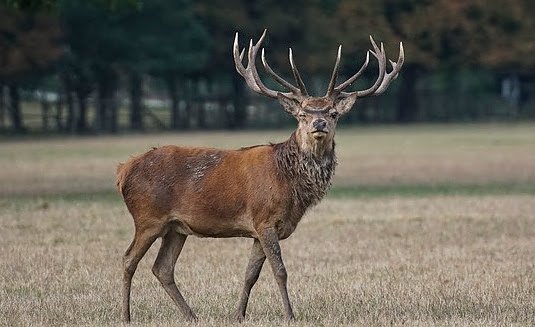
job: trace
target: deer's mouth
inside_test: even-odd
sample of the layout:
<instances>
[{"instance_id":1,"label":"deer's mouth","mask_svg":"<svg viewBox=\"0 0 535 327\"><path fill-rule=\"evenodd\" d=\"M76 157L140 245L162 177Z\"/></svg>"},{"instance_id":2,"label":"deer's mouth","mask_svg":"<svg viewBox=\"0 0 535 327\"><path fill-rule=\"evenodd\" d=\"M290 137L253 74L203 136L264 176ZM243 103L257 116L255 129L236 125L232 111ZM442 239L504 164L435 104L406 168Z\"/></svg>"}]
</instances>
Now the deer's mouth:
<instances>
[{"instance_id":1,"label":"deer's mouth","mask_svg":"<svg viewBox=\"0 0 535 327\"><path fill-rule=\"evenodd\" d=\"M323 130L315 130L311 132L312 136L316 139L321 139L325 137L328 133L327 131Z\"/></svg>"}]
</instances>

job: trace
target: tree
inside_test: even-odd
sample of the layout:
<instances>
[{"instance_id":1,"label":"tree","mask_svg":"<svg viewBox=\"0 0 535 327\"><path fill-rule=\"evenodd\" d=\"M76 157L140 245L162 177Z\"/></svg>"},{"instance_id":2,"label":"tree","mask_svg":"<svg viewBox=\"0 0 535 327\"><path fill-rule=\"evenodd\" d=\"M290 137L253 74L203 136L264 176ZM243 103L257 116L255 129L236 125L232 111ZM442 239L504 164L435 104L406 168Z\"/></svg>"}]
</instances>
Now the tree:
<instances>
[{"instance_id":1,"label":"tree","mask_svg":"<svg viewBox=\"0 0 535 327\"><path fill-rule=\"evenodd\" d=\"M251 18L248 9L254 3L242 0L228 0L223 6L221 2L215 1L206 1L196 3L195 10L209 33L211 43L209 59L205 70L205 74L215 80L230 82L231 88L230 92L232 96L233 110L227 113L227 122L226 124L228 128L243 128L246 116L245 109L247 104L245 96L246 92L243 81L239 76L236 76L231 57L231 44L233 36L236 31L249 31L253 34Z\"/></svg>"},{"instance_id":2,"label":"tree","mask_svg":"<svg viewBox=\"0 0 535 327\"><path fill-rule=\"evenodd\" d=\"M101 132L106 131L115 132L117 128L117 119L115 97L118 86L118 78L117 64L123 57L128 55L128 47L129 41L125 38L120 25L126 9L119 11L110 11L81 0L63 1L60 10L60 16L65 28L65 42L68 48L70 57L69 69L68 73L72 76L69 81L75 81L72 85L78 98L79 110L77 129L80 133L87 129L86 115L87 99L93 90L97 89L97 106L95 118L96 129Z\"/></svg>"},{"instance_id":3,"label":"tree","mask_svg":"<svg viewBox=\"0 0 535 327\"><path fill-rule=\"evenodd\" d=\"M38 76L46 71L58 60L62 53L59 40L61 34L57 20L53 17L43 14L32 13L28 14L12 9L5 9L0 12L0 85L7 85L9 89L9 113L12 123L12 127L15 132L24 132L25 130L20 109L20 99L19 90L20 84L31 78Z\"/></svg>"},{"instance_id":4,"label":"tree","mask_svg":"<svg viewBox=\"0 0 535 327\"><path fill-rule=\"evenodd\" d=\"M399 117L402 121L415 119L415 113L410 109L416 107L410 99L415 99L414 90L419 72L432 69L442 69L452 72L464 67L485 67L495 70L517 70L535 67L535 61L530 54L535 50L534 19L535 12L533 2L524 0L516 0L512 1L500 0L485 1L439 0L435 1L415 0L408 1L394 0L386 0L385 11L389 23L402 39L407 41L407 62L402 74L403 79L400 103L401 108Z\"/></svg>"},{"instance_id":5,"label":"tree","mask_svg":"<svg viewBox=\"0 0 535 327\"><path fill-rule=\"evenodd\" d=\"M189 0L176 1L156 0L147 3L139 8L126 8L116 11L109 11L81 1L65 1L62 10L62 15L67 31L67 43L80 67L90 67L79 71L90 71L93 79L97 86L97 130L116 130L117 121L115 94L118 88L120 75L125 75L130 102L130 128L134 130L143 130L143 108L142 103L143 75L152 74L165 80L173 100L173 126L178 127L178 99L176 95L176 81L179 76L199 72L207 60L208 35L193 14Z\"/></svg>"},{"instance_id":6,"label":"tree","mask_svg":"<svg viewBox=\"0 0 535 327\"><path fill-rule=\"evenodd\" d=\"M535 67L535 59L532 55L535 51L535 10L535 5L532 1L522 0L515 0L507 1L503 0L483 1L479 0L464 8L465 13L476 26L473 34L478 36L478 42L470 42L470 53L477 53L477 61L479 65L499 71L526 71L532 74Z\"/></svg>"},{"instance_id":7,"label":"tree","mask_svg":"<svg viewBox=\"0 0 535 327\"><path fill-rule=\"evenodd\" d=\"M145 4L139 11L131 11L122 22L124 36L132 42L126 45L125 51L129 54L119 64L129 75L131 106L131 128L136 129L142 129L142 107L141 102L142 78L144 74L151 74L165 81L171 102L171 128L187 127L187 117L180 116L179 107L178 87L183 77L198 74L205 66L208 58L209 36L192 10L191 1L187 0L174 1L154 0Z\"/></svg>"}]
</instances>

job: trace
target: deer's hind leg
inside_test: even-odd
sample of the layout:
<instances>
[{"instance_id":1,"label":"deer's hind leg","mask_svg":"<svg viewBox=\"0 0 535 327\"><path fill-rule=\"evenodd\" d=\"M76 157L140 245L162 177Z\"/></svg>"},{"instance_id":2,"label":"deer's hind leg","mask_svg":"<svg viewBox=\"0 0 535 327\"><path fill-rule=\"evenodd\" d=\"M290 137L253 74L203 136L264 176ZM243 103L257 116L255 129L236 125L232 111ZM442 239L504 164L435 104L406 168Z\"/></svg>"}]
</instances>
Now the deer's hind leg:
<instances>
[{"instance_id":1,"label":"deer's hind leg","mask_svg":"<svg viewBox=\"0 0 535 327\"><path fill-rule=\"evenodd\" d=\"M160 249L152 269L153 273L158 279L165 290L183 314L188 320L192 321L197 319L195 315L187 303L178 289L175 282L174 275L175 266L184 244L187 237L187 235L181 234L171 229L162 237L162 241Z\"/></svg>"},{"instance_id":2,"label":"deer's hind leg","mask_svg":"<svg viewBox=\"0 0 535 327\"><path fill-rule=\"evenodd\" d=\"M147 228L136 226L134 238L132 242L126 251L123 257L123 295L122 318L123 322L130 322L130 305L131 285L133 276L137 268L139 262L156 239L160 236L161 230L160 226L152 226Z\"/></svg>"}]
</instances>

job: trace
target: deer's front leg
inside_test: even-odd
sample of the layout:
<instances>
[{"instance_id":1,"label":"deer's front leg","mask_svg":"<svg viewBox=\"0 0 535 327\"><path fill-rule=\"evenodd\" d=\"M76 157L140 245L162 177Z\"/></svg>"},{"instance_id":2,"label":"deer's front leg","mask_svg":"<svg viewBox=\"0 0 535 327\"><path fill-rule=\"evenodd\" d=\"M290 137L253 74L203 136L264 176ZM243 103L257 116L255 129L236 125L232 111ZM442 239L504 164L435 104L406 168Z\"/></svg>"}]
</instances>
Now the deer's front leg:
<instances>
[{"instance_id":1,"label":"deer's front leg","mask_svg":"<svg viewBox=\"0 0 535 327\"><path fill-rule=\"evenodd\" d=\"M255 239L252 248L248 265L246 270L245 277L244 287L241 296L238 309L234 317L239 321L243 321L244 317L245 317L246 309L251 289L257 281L266 257L263 250L259 240Z\"/></svg>"},{"instance_id":2,"label":"deer's front leg","mask_svg":"<svg viewBox=\"0 0 535 327\"><path fill-rule=\"evenodd\" d=\"M259 233L259 240L263 250L270 264L281 294L287 320L295 320L293 312L288 295L287 288L287 273L282 259L278 236L276 230L273 228L267 228Z\"/></svg>"}]
</instances>

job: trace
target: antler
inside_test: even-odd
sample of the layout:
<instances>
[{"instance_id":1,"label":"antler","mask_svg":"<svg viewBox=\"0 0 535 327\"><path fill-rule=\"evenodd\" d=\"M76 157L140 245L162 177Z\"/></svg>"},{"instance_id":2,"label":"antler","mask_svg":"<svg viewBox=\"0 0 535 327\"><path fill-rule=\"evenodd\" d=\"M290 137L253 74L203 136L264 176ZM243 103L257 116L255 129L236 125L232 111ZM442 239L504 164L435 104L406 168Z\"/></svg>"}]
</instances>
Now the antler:
<instances>
[{"instance_id":1,"label":"antler","mask_svg":"<svg viewBox=\"0 0 535 327\"><path fill-rule=\"evenodd\" d=\"M247 67L244 67L242 62L245 50L239 51L238 38L238 33L236 33L233 48L233 53L236 70L245 80L248 86L254 91L272 98L277 98L277 94L280 93L288 97L297 98L301 98L308 95L304 84L294 62L291 47L289 51L289 58L293 74L297 84L299 85L299 88L286 81L272 70L266 61L264 49L262 47L262 55L261 57L263 65L266 70L273 78L277 82L290 91L286 93L272 90L266 87L261 80L256 67L256 57L262 43L266 35L267 30L264 30L263 34L254 46L252 38L249 43Z\"/></svg>"},{"instance_id":2,"label":"antler","mask_svg":"<svg viewBox=\"0 0 535 327\"><path fill-rule=\"evenodd\" d=\"M396 79L403 64L404 60L404 52L402 42L400 42L400 50L398 60L397 62L389 61L392 66L392 71L388 73L386 71L386 54L384 49L383 42L379 48L371 35L370 39L373 49L368 51L365 62L357 72L347 80L336 87L334 87L338 73L340 57L341 57L341 45L339 48L335 65L329 85L326 97L346 97L355 95L359 98L378 95L383 93L388 87L391 82ZM379 75L375 82L370 88L361 91L347 92L342 92L348 87L364 72L368 65L370 52L377 58L379 67Z\"/></svg>"},{"instance_id":3,"label":"antler","mask_svg":"<svg viewBox=\"0 0 535 327\"><path fill-rule=\"evenodd\" d=\"M330 97L334 98L347 97L355 95L359 98L378 95L383 93L388 87L391 82L396 79L404 62L404 53L402 41L400 47L399 56L397 62L389 60L392 67L392 72L386 72L387 59L383 43L379 47L370 35L370 41L374 49L367 52L366 59L360 69L352 76L349 79L335 87L341 56L342 45L339 46L336 61L325 97ZM245 80L248 86L254 91L272 98L277 98L278 92L288 97L299 99L308 96L307 90L294 62L293 57L292 48L289 49L289 59L293 75L298 88L285 80L273 71L266 60L264 48L262 48L262 52L261 59L264 67L269 75L282 86L290 91L285 93L272 90L266 87L261 80L256 67L256 57L259 50L266 35L267 30L264 31L257 43L253 45L253 39L250 40L247 56L248 60L246 68L242 62L245 52L244 48L240 53L238 42L238 33L236 33L233 48L233 53L236 70ZM344 92L365 70L369 63L369 56L370 52L377 59L379 68L379 73L375 82L372 86L365 90L350 92Z\"/></svg>"}]
</instances>

